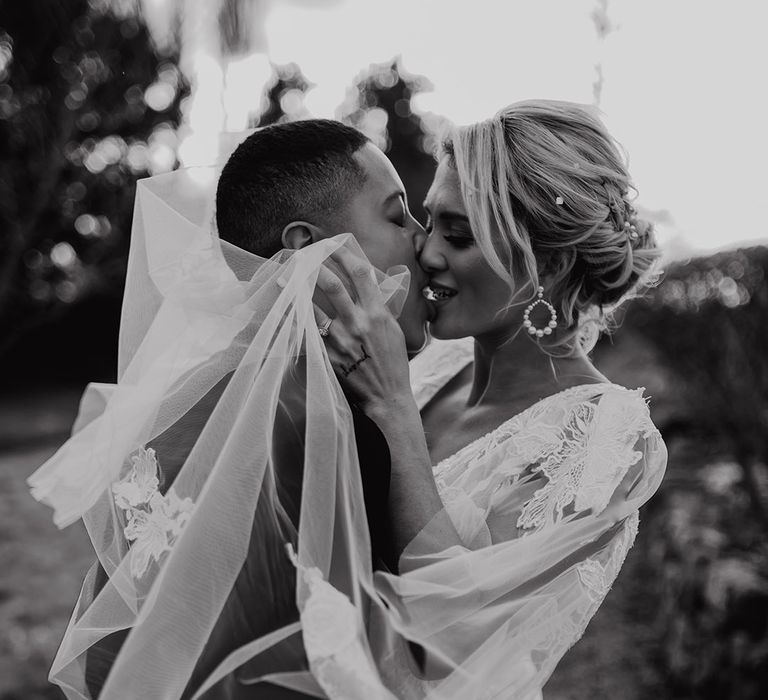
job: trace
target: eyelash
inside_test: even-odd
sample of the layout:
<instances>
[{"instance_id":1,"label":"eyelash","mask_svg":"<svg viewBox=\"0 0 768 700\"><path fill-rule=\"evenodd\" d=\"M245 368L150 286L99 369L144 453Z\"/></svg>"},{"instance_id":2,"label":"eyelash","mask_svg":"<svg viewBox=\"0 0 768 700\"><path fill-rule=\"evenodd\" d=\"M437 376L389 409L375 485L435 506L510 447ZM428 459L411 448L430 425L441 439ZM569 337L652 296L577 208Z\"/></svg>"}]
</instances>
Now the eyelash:
<instances>
[{"instance_id":1,"label":"eyelash","mask_svg":"<svg viewBox=\"0 0 768 700\"><path fill-rule=\"evenodd\" d=\"M444 240L445 240L453 247L459 249L466 249L474 245L474 240L466 236L444 236Z\"/></svg>"},{"instance_id":2,"label":"eyelash","mask_svg":"<svg viewBox=\"0 0 768 700\"><path fill-rule=\"evenodd\" d=\"M399 213L394 217L390 219L390 222L402 228L406 228L407 216L404 211Z\"/></svg>"},{"instance_id":3,"label":"eyelash","mask_svg":"<svg viewBox=\"0 0 768 700\"><path fill-rule=\"evenodd\" d=\"M475 242L473 238L468 236L453 236L444 234L443 239L456 249L466 249L474 245ZM425 231L429 236L434 229L434 225L430 219L428 219L425 227Z\"/></svg>"}]
</instances>

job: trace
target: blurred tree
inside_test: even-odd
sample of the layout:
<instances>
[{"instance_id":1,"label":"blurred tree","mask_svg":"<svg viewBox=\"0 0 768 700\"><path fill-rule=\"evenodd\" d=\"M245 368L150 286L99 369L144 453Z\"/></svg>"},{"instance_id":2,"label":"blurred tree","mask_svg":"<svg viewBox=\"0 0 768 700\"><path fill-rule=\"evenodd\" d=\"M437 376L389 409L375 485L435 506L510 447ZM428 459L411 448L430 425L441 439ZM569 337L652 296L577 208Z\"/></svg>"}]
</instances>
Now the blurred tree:
<instances>
[{"instance_id":1,"label":"blurred tree","mask_svg":"<svg viewBox=\"0 0 768 700\"><path fill-rule=\"evenodd\" d=\"M120 19L95 1L5 0L0 5L0 228L0 360L25 333L66 313L69 308L95 295L107 295L119 305L136 178L171 169L176 165L175 127L178 121L180 101L187 91L172 55L157 55L143 25L134 17Z\"/></svg>"},{"instance_id":2,"label":"blurred tree","mask_svg":"<svg viewBox=\"0 0 768 700\"><path fill-rule=\"evenodd\" d=\"M660 358L682 381L680 389L684 394L688 432L707 445L708 449L732 457L743 469L743 485L749 498L753 514L768 531L768 505L761 486L761 471L768 462L768 336L764 323L768 315L768 248L758 247L724 252L673 265L666 270L664 281L641 302L630 309L623 324L636 328L658 349Z\"/></svg>"},{"instance_id":3,"label":"blurred tree","mask_svg":"<svg viewBox=\"0 0 768 700\"><path fill-rule=\"evenodd\" d=\"M642 299L630 304L612 342L601 342L595 353L602 366L611 366L610 375L633 387L638 377L651 389L653 418L663 433L670 455L667 475L644 520L636 551L649 573L643 586L653 599L653 612L637 619L637 624L653 623L655 664L667 684L663 697L712 699L753 700L763 699L768 678L768 519L768 333L764 330L768 311L768 247L758 247L724 252L669 265L662 282Z\"/></svg>"},{"instance_id":4,"label":"blurred tree","mask_svg":"<svg viewBox=\"0 0 768 700\"><path fill-rule=\"evenodd\" d=\"M283 65L273 65L273 75L271 84L266 87L259 116L252 122L251 127L261 127L273 124L310 117L303 103L304 96L313 85L306 78L299 67L294 63Z\"/></svg>"},{"instance_id":5,"label":"blurred tree","mask_svg":"<svg viewBox=\"0 0 768 700\"><path fill-rule=\"evenodd\" d=\"M593 82L593 102L596 106L600 106L604 85L604 72L603 67L605 44L606 37L615 30L609 15L608 8L608 0L596 0L596 6L590 14L597 36L599 43L599 56L598 61L595 65L595 78Z\"/></svg>"},{"instance_id":6,"label":"blurred tree","mask_svg":"<svg viewBox=\"0 0 768 700\"><path fill-rule=\"evenodd\" d=\"M158 47L165 50L178 49L180 69L193 87L190 101L185 102L179 133L181 138L179 155L183 165L208 165L215 160L219 133L223 131L242 131L251 120L254 106L251 97L256 98L269 83L271 74L268 58L268 40L265 29L268 16L275 5L276 0L98 0L126 16L140 16L145 19L153 39ZM315 10L335 4L340 0L279 0L300 7L310 7ZM298 114L286 118L298 118Z\"/></svg>"},{"instance_id":7,"label":"blurred tree","mask_svg":"<svg viewBox=\"0 0 768 700\"><path fill-rule=\"evenodd\" d=\"M201 45L219 47L220 59L266 51L267 43L265 22L276 0L99 0L101 5L107 6L123 16L141 16L145 18L153 39L161 50L179 47L184 57ZM308 7L315 10L337 4L342 0L278 0L299 7Z\"/></svg>"},{"instance_id":8,"label":"blurred tree","mask_svg":"<svg viewBox=\"0 0 768 700\"><path fill-rule=\"evenodd\" d=\"M426 218L422 205L435 170L432 129L428 128L422 117L412 111L412 96L431 88L429 81L422 76L413 75L404 70L399 58L388 62L372 65L358 77L356 83L338 112L338 118L362 131L386 152L403 180L409 196L409 205L415 216L423 222Z\"/></svg>"},{"instance_id":9,"label":"blurred tree","mask_svg":"<svg viewBox=\"0 0 768 700\"><path fill-rule=\"evenodd\" d=\"M738 487L740 468L732 462L718 460L697 468L694 462L672 463L669 468L695 471L697 479L665 485L662 498L656 497L656 511L644 518L644 538L638 542L647 561L646 591L651 591L656 609L646 616L646 622L653 621L656 632L655 657L667 679L668 691L663 697L698 698L705 700L763 700L768 679L768 547L760 521L749 517L744 491ZM673 459L682 457L673 450Z\"/></svg>"}]
</instances>

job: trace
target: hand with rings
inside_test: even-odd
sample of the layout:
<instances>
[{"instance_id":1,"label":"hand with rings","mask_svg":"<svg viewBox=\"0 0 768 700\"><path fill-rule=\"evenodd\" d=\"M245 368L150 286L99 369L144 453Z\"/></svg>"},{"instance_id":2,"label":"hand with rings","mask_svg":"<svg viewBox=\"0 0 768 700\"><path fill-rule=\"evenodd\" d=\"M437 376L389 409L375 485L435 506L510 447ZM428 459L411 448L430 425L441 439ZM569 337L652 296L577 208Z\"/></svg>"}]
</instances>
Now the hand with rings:
<instances>
[{"instance_id":1,"label":"hand with rings","mask_svg":"<svg viewBox=\"0 0 768 700\"><path fill-rule=\"evenodd\" d=\"M330 326L333 321L332 317L328 317L324 322L318 325L318 329L320 336L324 338L328 336L329 332Z\"/></svg>"},{"instance_id":2,"label":"hand with rings","mask_svg":"<svg viewBox=\"0 0 768 700\"><path fill-rule=\"evenodd\" d=\"M373 268L369 262L341 247L331 256L348 280L356 300L351 295L338 275L325 266L320 269L317 285L332 307L333 316L329 316L315 305L315 314L319 333L324 340L331 363L347 389L353 393L366 413L374 413L382 408L392 404L393 400L406 396L412 399L405 339L399 325L386 306L378 286Z\"/></svg>"}]
</instances>

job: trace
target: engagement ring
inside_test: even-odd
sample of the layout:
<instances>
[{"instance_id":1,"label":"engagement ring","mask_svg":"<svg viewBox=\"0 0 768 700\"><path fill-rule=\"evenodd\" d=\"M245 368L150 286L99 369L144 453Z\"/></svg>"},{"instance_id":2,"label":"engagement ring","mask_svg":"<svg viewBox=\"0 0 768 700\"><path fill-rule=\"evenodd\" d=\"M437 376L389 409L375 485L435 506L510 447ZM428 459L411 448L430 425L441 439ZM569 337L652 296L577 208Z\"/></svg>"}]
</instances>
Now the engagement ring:
<instances>
[{"instance_id":1,"label":"engagement ring","mask_svg":"<svg viewBox=\"0 0 768 700\"><path fill-rule=\"evenodd\" d=\"M332 318L328 318L324 323L318 326L318 330L321 337L327 337L329 334L329 329L331 324L333 320Z\"/></svg>"}]
</instances>

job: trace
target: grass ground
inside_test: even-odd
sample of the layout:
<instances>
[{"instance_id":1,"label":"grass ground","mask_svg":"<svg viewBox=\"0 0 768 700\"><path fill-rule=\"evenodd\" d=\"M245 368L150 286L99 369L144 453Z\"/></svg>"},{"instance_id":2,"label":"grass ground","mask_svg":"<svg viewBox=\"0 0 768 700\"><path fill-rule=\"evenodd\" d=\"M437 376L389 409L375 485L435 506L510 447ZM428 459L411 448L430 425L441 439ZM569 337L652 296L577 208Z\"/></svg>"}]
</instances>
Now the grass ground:
<instances>
[{"instance_id":1,"label":"grass ground","mask_svg":"<svg viewBox=\"0 0 768 700\"><path fill-rule=\"evenodd\" d=\"M47 684L46 675L78 594L82 579L91 562L92 550L83 526L77 523L61 533L52 523L48 510L31 499L26 488L25 478L52 453L51 446L8 452L0 458L0 599L0 700L25 700L59 697Z\"/></svg>"},{"instance_id":2,"label":"grass ground","mask_svg":"<svg viewBox=\"0 0 768 700\"><path fill-rule=\"evenodd\" d=\"M62 697L58 690L47 684L46 676L73 607L83 577L92 560L91 546L80 523L60 532L52 523L50 510L31 499L24 480L53 453L66 434L76 412L78 391L63 391L51 396L43 394L0 403L0 700L38 700ZM545 700L645 700L665 697L662 684L649 661L654 646L647 620L653 613L653 601L647 596L645 582L647 575L637 546L630 554L618 582L579 643L566 656L545 689Z\"/></svg>"}]
</instances>

